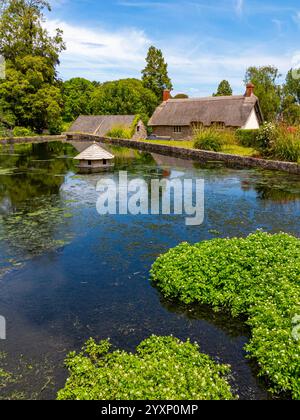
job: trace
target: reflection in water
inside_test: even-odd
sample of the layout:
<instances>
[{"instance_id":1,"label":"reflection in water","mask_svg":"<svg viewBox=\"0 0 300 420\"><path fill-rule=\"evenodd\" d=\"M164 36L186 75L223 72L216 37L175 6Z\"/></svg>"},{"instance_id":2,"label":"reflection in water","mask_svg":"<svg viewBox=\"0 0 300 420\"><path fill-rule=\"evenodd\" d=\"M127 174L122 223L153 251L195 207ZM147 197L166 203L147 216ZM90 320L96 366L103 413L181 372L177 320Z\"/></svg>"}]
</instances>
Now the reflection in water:
<instances>
[{"instance_id":1,"label":"reflection in water","mask_svg":"<svg viewBox=\"0 0 300 420\"><path fill-rule=\"evenodd\" d=\"M299 236L299 202L300 180L288 174L228 168L219 163L202 164L116 147L104 146L116 156L115 173L103 175L118 178L118 170L127 170L129 178L141 178L149 184L152 178L205 178L205 220L203 226L187 227L183 215L157 216L98 216L95 207L97 196L95 188L100 175L78 175L72 159L78 152L73 145L64 143L42 144L0 147L0 270L0 312L8 321L8 339L0 344L0 351L6 351L8 367L14 369L21 354L36 368L37 375L25 375L18 388L41 398L53 398L57 389L62 386L65 378L63 359L68 351L79 348L91 335L98 339L110 337L116 346L132 351L138 343L153 333L160 335L172 334L184 339L189 338L198 341L203 351L222 362L232 364L233 384L242 398L269 398L263 383L258 381L252 366L245 358L244 346L248 338L248 330L240 320L235 320L223 314L215 314L207 308L198 306L186 307L163 299L151 285L148 277L149 269L157 256L182 241L197 242L219 236L244 236L260 228L272 232L285 231Z\"/></svg>"},{"instance_id":2,"label":"reflection in water","mask_svg":"<svg viewBox=\"0 0 300 420\"><path fill-rule=\"evenodd\" d=\"M257 192L258 198L262 200L268 200L283 204L290 202L300 202L300 193L299 176L286 173L282 173L266 171L261 171L259 175L256 173L252 175L249 179L243 181L241 185L243 190L246 191L253 189Z\"/></svg>"}]
</instances>

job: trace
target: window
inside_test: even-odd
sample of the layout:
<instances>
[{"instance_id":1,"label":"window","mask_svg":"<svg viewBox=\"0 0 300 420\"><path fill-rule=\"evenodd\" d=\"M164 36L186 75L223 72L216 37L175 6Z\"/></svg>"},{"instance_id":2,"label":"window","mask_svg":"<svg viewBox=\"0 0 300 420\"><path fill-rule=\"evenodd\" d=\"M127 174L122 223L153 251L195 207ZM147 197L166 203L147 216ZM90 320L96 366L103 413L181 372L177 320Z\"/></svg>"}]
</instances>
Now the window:
<instances>
[{"instance_id":1,"label":"window","mask_svg":"<svg viewBox=\"0 0 300 420\"><path fill-rule=\"evenodd\" d=\"M174 133L181 133L182 131L182 127L180 126L174 126Z\"/></svg>"},{"instance_id":2,"label":"window","mask_svg":"<svg viewBox=\"0 0 300 420\"><path fill-rule=\"evenodd\" d=\"M137 132L140 132L140 126L138 124L137 128Z\"/></svg>"},{"instance_id":3,"label":"window","mask_svg":"<svg viewBox=\"0 0 300 420\"><path fill-rule=\"evenodd\" d=\"M107 164L107 160L103 159L103 165L106 165Z\"/></svg>"},{"instance_id":4,"label":"window","mask_svg":"<svg viewBox=\"0 0 300 420\"><path fill-rule=\"evenodd\" d=\"M92 164L91 160L88 160L88 166L91 166Z\"/></svg>"}]
</instances>

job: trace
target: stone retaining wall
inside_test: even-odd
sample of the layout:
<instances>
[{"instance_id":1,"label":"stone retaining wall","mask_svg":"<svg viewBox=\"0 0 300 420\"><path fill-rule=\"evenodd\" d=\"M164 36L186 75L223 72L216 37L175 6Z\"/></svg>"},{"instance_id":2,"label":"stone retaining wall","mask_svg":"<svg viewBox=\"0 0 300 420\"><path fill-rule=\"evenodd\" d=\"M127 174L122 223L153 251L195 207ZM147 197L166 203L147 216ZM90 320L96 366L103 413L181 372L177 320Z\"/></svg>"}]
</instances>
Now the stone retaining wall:
<instances>
[{"instance_id":1,"label":"stone retaining wall","mask_svg":"<svg viewBox=\"0 0 300 420\"><path fill-rule=\"evenodd\" d=\"M106 138L85 134L72 134L74 135L39 136L19 138L10 138L0 139L0 144L36 143L58 141L94 141L141 150L151 153L157 153L163 155L197 161L203 162L212 161L220 161L229 166L253 168L260 168L270 170L275 170L288 172L292 174L300 175L300 164L294 163L268 160L214 152L183 148L165 145L156 144L155 142L147 143L147 142L124 139L116 139Z\"/></svg>"},{"instance_id":2,"label":"stone retaining wall","mask_svg":"<svg viewBox=\"0 0 300 420\"><path fill-rule=\"evenodd\" d=\"M0 139L0 144L11 144L30 143L36 143L47 142L58 141L62 141L66 139L66 135L52 135L44 136L40 135L42 136L24 137L18 137L4 138Z\"/></svg>"},{"instance_id":3,"label":"stone retaining wall","mask_svg":"<svg viewBox=\"0 0 300 420\"><path fill-rule=\"evenodd\" d=\"M115 139L105 138L89 135L79 135L67 136L67 140L80 141L96 141L104 143L136 149L148 152L191 160L204 162L211 161L220 161L230 166L238 167L259 168L270 170L275 170L288 172L292 174L296 174L300 175L300 164L294 163L268 160L221 153L191 149L187 149L178 147L156 144L153 142L149 143L124 139Z\"/></svg>"}]
</instances>

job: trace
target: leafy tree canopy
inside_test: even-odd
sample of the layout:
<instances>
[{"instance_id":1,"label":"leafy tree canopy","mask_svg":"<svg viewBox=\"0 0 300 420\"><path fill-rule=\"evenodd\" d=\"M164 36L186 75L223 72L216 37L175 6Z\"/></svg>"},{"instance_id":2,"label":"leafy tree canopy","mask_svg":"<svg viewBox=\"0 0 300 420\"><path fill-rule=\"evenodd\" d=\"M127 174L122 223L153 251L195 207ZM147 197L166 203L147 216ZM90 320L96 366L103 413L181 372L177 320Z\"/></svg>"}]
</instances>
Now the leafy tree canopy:
<instances>
[{"instance_id":1,"label":"leafy tree canopy","mask_svg":"<svg viewBox=\"0 0 300 420\"><path fill-rule=\"evenodd\" d=\"M59 62L59 53L65 48L62 38L62 33L59 29L52 38L42 26L44 8L50 10L49 2L42 0L5 0L1 2L0 41L0 54L6 58L6 79L0 81L0 117L8 124L29 127L39 132L47 128L53 133L59 131L62 101L59 84L57 79L56 66Z\"/></svg>"},{"instance_id":2,"label":"leafy tree canopy","mask_svg":"<svg viewBox=\"0 0 300 420\"><path fill-rule=\"evenodd\" d=\"M142 79L144 87L154 92L159 101L161 101L163 92L165 89L172 90L173 86L168 74L168 66L164 59L162 51L158 49L153 46L149 48L148 54L146 60L146 66L142 73Z\"/></svg>"},{"instance_id":3,"label":"leafy tree canopy","mask_svg":"<svg viewBox=\"0 0 300 420\"><path fill-rule=\"evenodd\" d=\"M5 119L9 119L18 126L30 127L38 132L42 132L44 128L48 128L54 133L59 131L59 126L61 122L61 110L62 102L61 93L59 87L49 82L45 82L44 75L52 75L47 71L49 68L42 57L37 57L27 56L24 60L18 59L15 67L11 63L7 66L6 79L0 83L0 95L1 99L0 108L2 103L2 113Z\"/></svg>"},{"instance_id":4,"label":"leafy tree canopy","mask_svg":"<svg viewBox=\"0 0 300 420\"><path fill-rule=\"evenodd\" d=\"M189 97L187 94L181 93L176 95L175 94L174 99L188 99Z\"/></svg>"},{"instance_id":5,"label":"leafy tree canopy","mask_svg":"<svg viewBox=\"0 0 300 420\"><path fill-rule=\"evenodd\" d=\"M67 121L72 121L76 119L79 115L89 115L91 112L91 98L93 93L95 89L95 85L87 79L81 78L73 78L63 83L62 87L64 107L64 119Z\"/></svg>"},{"instance_id":6,"label":"leafy tree canopy","mask_svg":"<svg viewBox=\"0 0 300 420\"><path fill-rule=\"evenodd\" d=\"M227 80L223 80L219 85L218 88L217 93L213 94L213 96L232 96L233 92L232 88L231 88L230 84Z\"/></svg>"},{"instance_id":7,"label":"leafy tree canopy","mask_svg":"<svg viewBox=\"0 0 300 420\"><path fill-rule=\"evenodd\" d=\"M280 110L281 100L281 87L277 83L278 79L280 76L279 71L276 67L270 66L265 66L261 67L249 67L247 70L245 80L246 83L251 82L255 85L255 95L259 98L262 111L264 117L266 121L271 121L275 120L278 115Z\"/></svg>"},{"instance_id":8,"label":"leafy tree canopy","mask_svg":"<svg viewBox=\"0 0 300 420\"><path fill-rule=\"evenodd\" d=\"M51 10L49 3L43 0L2 0L0 28L0 54L14 63L18 58L30 55L42 57L46 58L48 63L53 66L59 62L59 54L65 47L62 37L62 31L57 29L54 38L48 34L47 30L42 27L42 22L44 18L43 13L43 9Z\"/></svg>"},{"instance_id":9,"label":"leafy tree canopy","mask_svg":"<svg viewBox=\"0 0 300 420\"><path fill-rule=\"evenodd\" d=\"M286 77L286 82L283 89L284 89L284 94L293 96L295 100L299 105L300 103L300 77L295 77L296 72L291 69L288 73ZM300 68L298 72L300 76Z\"/></svg>"},{"instance_id":10,"label":"leafy tree canopy","mask_svg":"<svg viewBox=\"0 0 300 420\"><path fill-rule=\"evenodd\" d=\"M282 113L285 124L286 123L289 125L299 125L300 123L300 106L295 97L295 96L289 94L283 98L282 105Z\"/></svg>"},{"instance_id":11,"label":"leafy tree canopy","mask_svg":"<svg viewBox=\"0 0 300 420\"><path fill-rule=\"evenodd\" d=\"M114 115L125 115L129 114L134 115L140 115L149 117L151 115L158 104L157 98L152 91L144 87L141 81L136 79L125 79L121 80L115 81L105 83L97 88L92 95L91 110L93 114Z\"/></svg>"}]
</instances>

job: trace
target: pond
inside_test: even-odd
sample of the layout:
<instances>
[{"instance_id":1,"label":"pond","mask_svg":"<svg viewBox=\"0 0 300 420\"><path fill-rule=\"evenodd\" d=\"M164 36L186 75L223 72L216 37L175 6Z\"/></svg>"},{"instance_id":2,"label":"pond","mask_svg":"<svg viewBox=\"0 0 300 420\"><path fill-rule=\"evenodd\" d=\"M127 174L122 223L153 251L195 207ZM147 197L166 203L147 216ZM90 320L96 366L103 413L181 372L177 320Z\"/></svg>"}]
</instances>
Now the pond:
<instances>
[{"instance_id":1,"label":"pond","mask_svg":"<svg viewBox=\"0 0 300 420\"><path fill-rule=\"evenodd\" d=\"M96 210L97 193L95 188L100 175L78 175L72 158L87 144L54 142L50 143L7 146L0 147L0 315L5 317L7 324L7 340L0 340L1 366L14 373L15 381L0 390L1 397L55 399L56 391L63 386L66 376L63 361L69 351L80 348L89 337L100 339L110 337L114 346L133 351L138 343L152 334L177 336L182 339L190 338L200 344L202 351L220 361L232 365L232 385L241 399L271 399L265 381L257 379L257 367L255 362L247 360L243 348L249 337L249 332L242 320L235 320L225 314L215 314L208 308L197 306L186 307L164 299L149 281L149 269L158 255L183 241L196 242L217 237L245 236L259 228L272 233L282 231L299 236L300 216L300 178L285 173L225 168L220 162L203 164L116 147L109 148L116 156L115 172L104 176L117 177L119 170L127 170L130 177L145 179L200 178L205 180L205 220L201 226L185 226L185 215L125 215L100 216Z\"/></svg>"}]
</instances>

